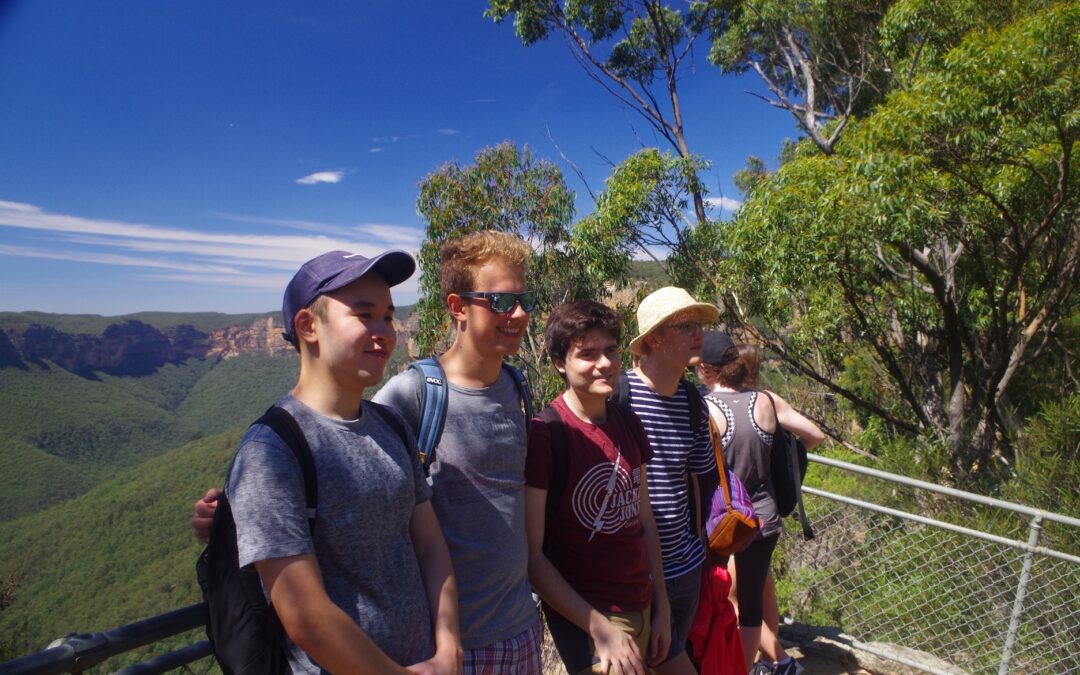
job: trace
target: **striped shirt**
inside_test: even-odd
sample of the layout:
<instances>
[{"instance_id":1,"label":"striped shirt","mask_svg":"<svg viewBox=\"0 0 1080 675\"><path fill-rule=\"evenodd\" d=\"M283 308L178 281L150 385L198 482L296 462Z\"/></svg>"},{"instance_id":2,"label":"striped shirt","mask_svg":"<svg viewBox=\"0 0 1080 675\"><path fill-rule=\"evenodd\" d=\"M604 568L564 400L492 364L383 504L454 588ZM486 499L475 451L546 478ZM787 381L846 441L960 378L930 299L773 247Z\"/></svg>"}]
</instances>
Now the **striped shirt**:
<instances>
[{"instance_id":1,"label":"striped shirt","mask_svg":"<svg viewBox=\"0 0 1080 675\"><path fill-rule=\"evenodd\" d=\"M684 477L686 473L705 474L717 471L709 433L707 408L702 402L701 424L696 432L691 429L690 410L685 390L680 386L675 395L670 397L658 395L644 383L634 370L624 373L628 379L630 394L630 405L641 421L651 446L653 455L647 466L647 481L651 506L659 535L665 578L672 579L691 571L705 562L704 547L693 529L688 490Z\"/></svg>"}]
</instances>

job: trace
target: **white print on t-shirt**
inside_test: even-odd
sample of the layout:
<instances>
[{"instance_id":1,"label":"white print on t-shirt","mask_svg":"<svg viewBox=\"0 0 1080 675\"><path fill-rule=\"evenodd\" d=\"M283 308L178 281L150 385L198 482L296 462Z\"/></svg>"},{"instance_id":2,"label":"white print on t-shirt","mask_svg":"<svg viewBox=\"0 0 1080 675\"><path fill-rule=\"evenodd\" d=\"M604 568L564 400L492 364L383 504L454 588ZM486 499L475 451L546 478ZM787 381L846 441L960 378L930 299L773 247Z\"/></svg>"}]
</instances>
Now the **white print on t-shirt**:
<instances>
[{"instance_id":1,"label":"white print on t-shirt","mask_svg":"<svg viewBox=\"0 0 1080 675\"><path fill-rule=\"evenodd\" d=\"M612 534L637 521L639 517L640 503L640 467L634 469L631 475L621 463L617 468L614 488L605 501L614 464L608 462L592 467L575 486L572 496L572 510L579 523L588 530L606 534Z\"/></svg>"}]
</instances>

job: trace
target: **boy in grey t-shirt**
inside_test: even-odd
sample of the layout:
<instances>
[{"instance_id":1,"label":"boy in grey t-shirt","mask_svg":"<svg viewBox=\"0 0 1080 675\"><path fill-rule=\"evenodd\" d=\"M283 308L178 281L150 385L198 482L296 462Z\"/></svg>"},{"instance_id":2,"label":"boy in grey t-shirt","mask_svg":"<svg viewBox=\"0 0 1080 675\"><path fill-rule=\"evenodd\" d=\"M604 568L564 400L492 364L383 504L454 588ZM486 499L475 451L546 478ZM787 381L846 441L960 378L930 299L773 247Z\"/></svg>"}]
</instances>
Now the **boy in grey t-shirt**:
<instances>
[{"instance_id":1,"label":"boy in grey t-shirt","mask_svg":"<svg viewBox=\"0 0 1080 675\"><path fill-rule=\"evenodd\" d=\"M465 673L540 674L541 624L528 581L524 509L524 470L527 445L525 420L515 384L502 367L503 358L517 354L535 304L535 294L525 289L525 270L531 251L523 239L504 233L483 230L445 243L440 251L440 290L454 325L452 345L438 357L448 384L447 417L431 470L432 502L448 544L459 586ZM419 427L422 384L417 372L409 370L391 379L373 398L400 411L414 433Z\"/></svg>"},{"instance_id":2,"label":"boy in grey t-shirt","mask_svg":"<svg viewBox=\"0 0 1080 675\"><path fill-rule=\"evenodd\" d=\"M287 340L297 346L301 361L298 383L279 404L294 416L312 450L318 487L314 535L309 529L302 472L289 447L268 427L254 424L242 440L225 486L236 525L240 565L253 564L290 640L290 665L294 672L400 672L459 673L462 655L457 620L456 586L446 545L439 529L413 442L404 443L383 416L393 412L361 404L364 389L379 382L396 341L390 287L410 277L416 265L405 252L391 251L370 259L337 250L306 262L287 287L283 304Z\"/></svg>"},{"instance_id":3,"label":"boy in grey t-shirt","mask_svg":"<svg viewBox=\"0 0 1080 675\"><path fill-rule=\"evenodd\" d=\"M525 290L525 272L531 250L521 238L500 232L480 231L445 243L441 250L441 292L454 325L454 344L439 357L448 385L447 418L431 469L432 503L448 545L459 586L465 673L540 675L542 627L528 581L524 509L524 468L527 445L526 424L516 386L502 368L503 358L517 354L535 304L535 294ZM392 378L372 399L398 410L414 433L419 429L422 381L411 369ZM206 540L213 517L217 489L212 489L196 503L192 524L198 538Z\"/></svg>"}]
</instances>

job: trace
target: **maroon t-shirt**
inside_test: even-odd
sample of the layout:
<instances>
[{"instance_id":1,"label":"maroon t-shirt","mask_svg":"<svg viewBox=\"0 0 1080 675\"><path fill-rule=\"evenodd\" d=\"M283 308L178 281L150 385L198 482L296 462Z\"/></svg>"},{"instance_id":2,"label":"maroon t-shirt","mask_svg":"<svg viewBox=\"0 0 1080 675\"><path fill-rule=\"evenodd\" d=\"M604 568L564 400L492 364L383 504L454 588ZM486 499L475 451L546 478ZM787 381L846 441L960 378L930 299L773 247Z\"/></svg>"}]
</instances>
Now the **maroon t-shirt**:
<instances>
[{"instance_id":1,"label":"maroon t-shirt","mask_svg":"<svg viewBox=\"0 0 1080 675\"><path fill-rule=\"evenodd\" d=\"M644 609L651 604L652 588L640 511L641 466L652 456L647 440L637 416L608 403L605 423L599 426L584 422L570 411L560 395L551 405L562 421L568 449L569 470L561 501L547 527L547 557L566 580L584 599L601 611L628 611ZM548 491L553 475L550 431L543 421L532 419L526 463L526 485Z\"/></svg>"}]
</instances>

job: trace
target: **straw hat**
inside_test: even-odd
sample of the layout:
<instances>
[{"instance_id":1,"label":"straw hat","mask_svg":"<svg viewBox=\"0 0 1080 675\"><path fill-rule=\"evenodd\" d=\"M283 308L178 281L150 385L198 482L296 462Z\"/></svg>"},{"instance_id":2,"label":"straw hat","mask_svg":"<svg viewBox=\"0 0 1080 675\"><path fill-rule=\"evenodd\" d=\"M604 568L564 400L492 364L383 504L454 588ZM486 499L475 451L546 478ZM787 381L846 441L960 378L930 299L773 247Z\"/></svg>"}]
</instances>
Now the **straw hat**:
<instances>
[{"instance_id":1,"label":"straw hat","mask_svg":"<svg viewBox=\"0 0 1080 675\"><path fill-rule=\"evenodd\" d=\"M686 290L676 287L664 287L652 293L642 300L637 311L637 320L640 333L630 343L630 351L636 355L641 355L645 337L662 326L670 317L687 310L693 310L702 322L709 323L717 321L720 315L717 307L711 304L696 302Z\"/></svg>"}]
</instances>

